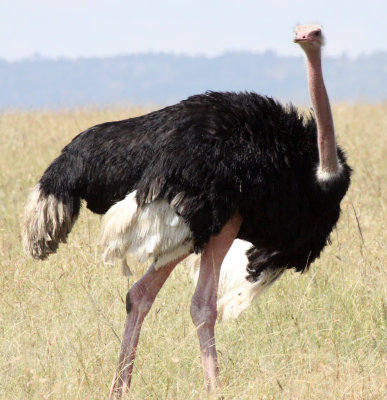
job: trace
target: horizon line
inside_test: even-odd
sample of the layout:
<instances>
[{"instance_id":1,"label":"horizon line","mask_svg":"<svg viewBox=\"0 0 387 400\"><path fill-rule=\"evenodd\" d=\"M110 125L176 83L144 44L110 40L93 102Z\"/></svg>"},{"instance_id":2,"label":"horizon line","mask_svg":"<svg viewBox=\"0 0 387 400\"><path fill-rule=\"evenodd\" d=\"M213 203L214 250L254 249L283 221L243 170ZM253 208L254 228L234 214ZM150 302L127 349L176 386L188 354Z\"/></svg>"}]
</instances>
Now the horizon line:
<instances>
[{"instance_id":1,"label":"horizon line","mask_svg":"<svg viewBox=\"0 0 387 400\"><path fill-rule=\"evenodd\" d=\"M136 56L166 56L178 58L201 59L206 59L210 60L219 58L230 55L237 55L239 54L257 56L270 55L280 58L285 58L296 59L303 58L302 54L298 55L278 53L275 49L266 49L261 51L237 49L230 49L214 55L204 54L199 53L195 54L180 52L162 51L164 50L156 51L152 50L140 52L134 52L100 55L78 55L74 56L68 55L63 55L53 56L43 55L38 52L28 55L10 59L0 55L0 61L9 63L10 64L28 61L32 61L45 60L49 61L68 60L74 61L96 59L94 60L114 58ZM324 58L336 59L343 58L354 60L366 57L370 57L382 54L387 54L387 50L375 50L369 53L363 52L353 56L344 51L340 54L334 55L325 54Z\"/></svg>"}]
</instances>

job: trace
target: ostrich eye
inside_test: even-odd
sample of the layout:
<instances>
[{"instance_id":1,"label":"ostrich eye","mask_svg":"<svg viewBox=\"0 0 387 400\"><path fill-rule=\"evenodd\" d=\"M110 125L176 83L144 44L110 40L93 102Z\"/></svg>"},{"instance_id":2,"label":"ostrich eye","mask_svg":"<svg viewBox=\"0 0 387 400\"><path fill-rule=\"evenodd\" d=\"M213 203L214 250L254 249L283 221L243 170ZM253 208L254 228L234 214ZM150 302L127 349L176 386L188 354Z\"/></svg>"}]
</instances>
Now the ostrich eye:
<instances>
[{"instance_id":1,"label":"ostrich eye","mask_svg":"<svg viewBox=\"0 0 387 400\"><path fill-rule=\"evenodd\" d=\"M316 31L314 32L314 36L319 37L321 35L321 31L317 30L319 31Z\"/></svg>"}]
</instances>

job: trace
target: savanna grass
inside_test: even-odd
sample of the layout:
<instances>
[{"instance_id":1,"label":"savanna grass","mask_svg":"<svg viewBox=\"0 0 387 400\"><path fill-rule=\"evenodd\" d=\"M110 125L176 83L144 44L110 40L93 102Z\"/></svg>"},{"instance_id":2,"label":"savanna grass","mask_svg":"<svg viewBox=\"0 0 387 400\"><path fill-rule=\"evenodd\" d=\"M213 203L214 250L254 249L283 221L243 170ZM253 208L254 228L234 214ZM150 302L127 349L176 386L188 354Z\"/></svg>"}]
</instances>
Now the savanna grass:
<instances>
[{"instance_id":1,"label":"savanna grass","mask_svg":"<svg viewBox=\"0 0 387 400\"><path fill-rule=\"evenodd\" d=\"M354 169L352 185L342 204L342 216L329 246L307 274L301 275L289 271L267 294L236 321L219 324L216 329L223 395L227 399L387 399L386 327L387 323L386 269L387 139L387 105L342 105L334 106L338 141L347 152L350 164ZM97 243L100 218L83 209L67 244L45 262L32 261L23 254L20 237L23 208L28 192L63 146L80 131L99 122L125 118L146 112L140 109L113 109L58 112L10 112L0 114L0 399L101 399L107 397L117 360L125 316L124 300L128 286L144 272L143 264L133 268L135 275L130 281L121 276L120 268L112 268L101 263ZM183 266L179 266L164 287L144 324L134 374L130 399L205 399L196 333L188 313L193 287Z\"/></svg>"}]
</instances>

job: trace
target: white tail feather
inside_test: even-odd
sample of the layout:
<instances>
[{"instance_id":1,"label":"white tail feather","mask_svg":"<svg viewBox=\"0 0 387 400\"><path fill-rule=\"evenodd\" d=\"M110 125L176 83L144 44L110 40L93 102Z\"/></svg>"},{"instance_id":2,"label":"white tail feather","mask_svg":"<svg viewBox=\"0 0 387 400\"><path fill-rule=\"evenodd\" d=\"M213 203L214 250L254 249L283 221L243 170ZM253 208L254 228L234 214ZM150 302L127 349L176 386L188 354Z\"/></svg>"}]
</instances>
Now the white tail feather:
<instances>
[{"instance_id":1,"label":"white tail feather","mask_svg":"<svg viewBox=\"0 0 387 400\"><path fill-rule=\"evenodd\" d=\"M23 234L23 246L26 253L37 259L44 259L56 251L60 242L66 242L67 235L71 230L75 220L71 206L60 201L53 195L45 195L38 184L34 188L29 197L25 208Z\"/></svg>"}]
</instances>

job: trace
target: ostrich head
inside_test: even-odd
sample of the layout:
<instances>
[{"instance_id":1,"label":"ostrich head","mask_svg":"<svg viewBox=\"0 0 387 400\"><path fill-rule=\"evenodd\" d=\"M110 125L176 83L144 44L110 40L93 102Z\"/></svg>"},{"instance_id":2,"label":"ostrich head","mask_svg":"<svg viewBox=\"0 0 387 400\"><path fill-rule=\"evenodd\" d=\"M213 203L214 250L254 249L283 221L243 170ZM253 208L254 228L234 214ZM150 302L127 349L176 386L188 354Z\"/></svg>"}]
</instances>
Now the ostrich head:
<instances>
[{"instance_id":1,"label":"ostrich head","mask_svg":"<svg viewBox=\"0 0 387 400\"><path fill-rule=\"evenodd\" d=\"M295 35L294 42L300 45L304 51L319 50L324 44L324 38L322 34L322 29L321 25L313 24L315 25L299 25L295 27Z\"/></svg>"}]
</instances>

